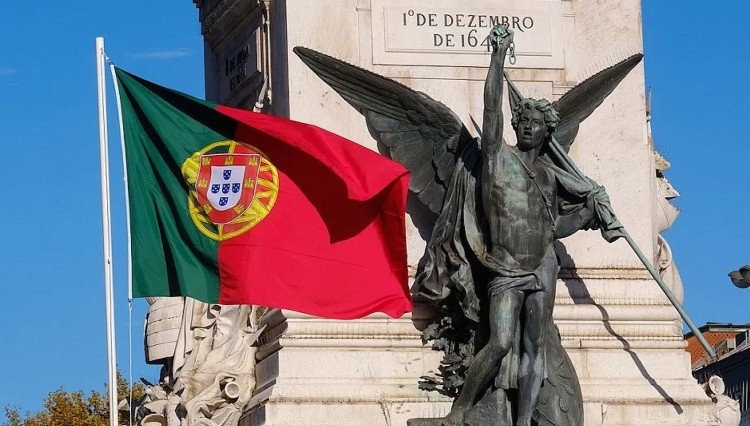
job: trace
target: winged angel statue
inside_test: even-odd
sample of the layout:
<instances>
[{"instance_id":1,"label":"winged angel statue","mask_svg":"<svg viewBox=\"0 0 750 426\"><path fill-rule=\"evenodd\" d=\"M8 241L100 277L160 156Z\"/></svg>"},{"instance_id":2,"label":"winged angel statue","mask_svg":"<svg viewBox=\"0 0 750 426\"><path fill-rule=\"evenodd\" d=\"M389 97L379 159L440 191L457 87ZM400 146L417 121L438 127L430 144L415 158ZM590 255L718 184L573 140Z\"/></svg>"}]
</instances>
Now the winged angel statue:
<instances>
[{"instance_id":1,"label":"winged angel statue","mask_svg":"<svg viewBox=\"0 0 750 426\"><path fill-rule=\"evenodd\" d=\"M622 235L604 188L582 175L566 155L582 121L593 112L643 57L637 54L589 78L554 103L523 97L508 79L516 144L511 146L502 139L504 124L502 106L504 64L514 33L503 25L493 28L490 37L493 52L484 91L484 111L481 141L471 137L466 127L448 107L430 97L387 78L300 46L294 49L303 62L365 116L370 130L384 153L411 170L410 193L432 216L432 232L412 289L415 300L430 301L436 311L434 322L424 330L424 338L445 354L437 378L425 377L419 386L456 398L448 417L441 419L413 419L409 425L489 425L582 425L582 394L574 371L551 318L559 263L554 250L554 241L582 229L600 229L604 238L611 242Z\"/></svg>"}]
</instances>

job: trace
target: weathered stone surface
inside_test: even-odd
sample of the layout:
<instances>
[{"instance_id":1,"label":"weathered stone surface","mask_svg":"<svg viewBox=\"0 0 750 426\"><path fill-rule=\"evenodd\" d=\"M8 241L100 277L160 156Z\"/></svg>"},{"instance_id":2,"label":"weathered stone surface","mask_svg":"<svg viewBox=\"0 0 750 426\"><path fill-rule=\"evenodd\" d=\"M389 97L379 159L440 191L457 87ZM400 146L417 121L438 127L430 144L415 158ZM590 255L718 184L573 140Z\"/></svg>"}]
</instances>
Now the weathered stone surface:
<instances>
[{"instance_id":1,"label":"weathered stone surface","mask_svg":"<svg viewBox=\"0 0 750 426\"><path fill-rule=\"evenodd\" d=\"M191 299L176 298L153 298L147 319L146 334L146 357L149 362L163 365L159 384L147 386L147 396L137 409L136 419L140 425L180 426L185 425L236 426L245 410L255 390L255 365L256 341L260 330L255 327L256 310L249 306L231 306L208 304Z\"/></svg>"}]
</instances>

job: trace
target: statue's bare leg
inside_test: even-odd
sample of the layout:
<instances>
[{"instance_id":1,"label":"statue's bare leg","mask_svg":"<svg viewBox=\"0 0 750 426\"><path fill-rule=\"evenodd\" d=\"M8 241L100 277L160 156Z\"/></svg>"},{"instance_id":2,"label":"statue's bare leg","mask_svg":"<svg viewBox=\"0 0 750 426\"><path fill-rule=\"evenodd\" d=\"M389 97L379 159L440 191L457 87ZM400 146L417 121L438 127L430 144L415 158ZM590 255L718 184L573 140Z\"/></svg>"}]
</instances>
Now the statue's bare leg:
<instances>
[{"instance_id":1,"label":"statue's bare leg","mask_svg":"<svg viewBox=\"0 0 750 426\"><path fill-rule=\"evenodd\" d=\"M446 426L464 426L464 421L467 411L474 403L479 394L497 374L500 362L512 347L514 335L519 322L519 316L523 306L524 292L514 289L509 289L491 297L489 313L490 337L488 342L473 359L467 372L465 382L461 392L454 404L450 413L442 423Z\"/></svg>"},{"instance_id":2,"label":"statue's bare leg","mask_svg":"<svg viewBox=\"0 0 750 426\"><path fill-rule=\"evenodd\" d=\"M528 293L524 302L523 312L524 318L524 329L522 338L523 348L521 363L519 370L518 426L530 426L533 411L537 403L541 386L544 376L544 352L543 347L546 329L545 319L547 315L545 301L546 292L541 292Z\"/></svg>"}]
</instances>

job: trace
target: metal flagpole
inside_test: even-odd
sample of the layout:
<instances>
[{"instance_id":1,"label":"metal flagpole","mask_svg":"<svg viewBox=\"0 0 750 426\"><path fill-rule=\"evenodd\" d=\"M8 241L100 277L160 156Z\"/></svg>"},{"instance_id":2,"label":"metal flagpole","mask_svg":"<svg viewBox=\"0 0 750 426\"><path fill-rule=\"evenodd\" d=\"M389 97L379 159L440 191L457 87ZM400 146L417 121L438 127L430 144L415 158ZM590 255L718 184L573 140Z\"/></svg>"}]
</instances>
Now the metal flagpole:
<instances>
[{"instance_id":1,"label":"metal flagpole","mask_svg":"<svg viewBox=\"0 0 750 426\"><path fill-rule=\"evenodd\" d=\"M132 324L133 293L132 288L132 241L131 236L130 205L128 179L127 154L126 156L124 129L122 113L122 103L114 63L106 57L104 58L108 60L113 83L118 115L118 120L121 148L122 162L124 181L127 239L128 261L128 369L128 395L129 425L132 425L134 415L133 398L133 388L132 369L133 350L132 339L133 335Z\"/></svg>"},{"instance_id":2,"label":"metal flagpole","mask_svg":"<svg viewBox=\"0 0 750 426\"><path fill-rule=\"evenodd\" d=\"M103 37L96 37L97 82L99 123L99 134L101 178L102 216L104 261L106 326L108 370L110 426L118 426L116 361L114 318L113 280L112 257L111 227L110 220L111 216L110 201L108 143L107 134L105 73L105 66L104 41Z\"/></svg>"},{"instance_id":3,"label":"metal flagpole","mask_svg":"<svg viewBox=\"0 0 750 426\"><path fill-rule=\"evenodd\" d=\"M716 358L716 354L712 347L708 343L700 331L682 307L680 303L658 273L651 263L642 252L623 226L620 230L629 245L657 283L693 333L711 358ZM566 163L568 167L574 171L580 179L586 179L583 173L562 148L554 138L550 142L550 147L554 150L558 157Z\"/></svg>"}]
</instances>

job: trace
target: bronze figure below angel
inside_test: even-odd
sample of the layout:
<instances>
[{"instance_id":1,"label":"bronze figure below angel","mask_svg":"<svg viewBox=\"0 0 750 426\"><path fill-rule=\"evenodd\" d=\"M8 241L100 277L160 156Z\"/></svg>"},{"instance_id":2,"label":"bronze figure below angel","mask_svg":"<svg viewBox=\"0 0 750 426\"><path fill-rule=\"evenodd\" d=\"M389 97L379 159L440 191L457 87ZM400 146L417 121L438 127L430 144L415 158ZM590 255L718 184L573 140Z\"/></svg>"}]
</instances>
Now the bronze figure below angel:
<instances>
[{"instance_id":1,"label":"bronze figure below angel","mask_svg":"<svg viewBox=\"0 0 750 426\"><path fill-rule=\"evenodd\" d=\"M410 192L433 214L432 232L412 289L416 301L429 301L437 312L433 323L424 332L424 337L445 354L438 378L425 377L421 387L457 397L446 419L414 420L409 424L452 425L582 425L583 415L581 392L575 372L562 347L552 317L559 264L553 242L582 229L599 229L610 243L620 236L621 226L612 213L607 194L601 186L573 171L565 153L575 138L580 122L589 116L642 58L638 54L588 79L554 103L522 97L509 80L513 127L518 141L513 147L502 140L504 118L502 110L504 62L514 34L503 25L493 28L490 37L493 50L484 93L484 112L481 143L472 137L456 115L443 104L394 81L305 48L295 48L295 52L319 76L365 116L371 132L388 155L411 170Z\"/></svg>"}]
</instances>

